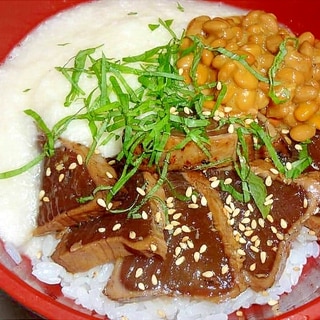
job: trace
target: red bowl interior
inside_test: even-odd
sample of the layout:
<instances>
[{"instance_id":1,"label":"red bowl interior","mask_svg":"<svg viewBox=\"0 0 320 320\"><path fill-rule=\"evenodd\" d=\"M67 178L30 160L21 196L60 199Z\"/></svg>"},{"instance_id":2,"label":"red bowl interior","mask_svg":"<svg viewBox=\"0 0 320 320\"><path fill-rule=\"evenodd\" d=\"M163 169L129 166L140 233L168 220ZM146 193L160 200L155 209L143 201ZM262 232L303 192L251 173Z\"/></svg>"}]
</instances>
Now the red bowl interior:
<instances>
[{"instance_id":1,"label":"red bowl interior","mask_svg":"<svg viewBox=\"0 0 320 320\"><path fill-rule=\"evenodd\" d=\"M21 264L17 265L12 261L5 251L2 243L0 240L0 288L5 291L27 308L46 318L53 319L90 319L95 318L102 319L104 318L73 304L74 302L62 296L59 285L53 286L45 285L32 276L30 262L25 257ZM0 61L4 60L14 46L22 40L24 36L45 19L60 11L86 1L82 0L0 0ZM310 30L316 37L320 39L320 28L318 28L318 17L316 13L320 10L320 1L312 0L259 0L223 0L226 3L244 8L264 10L276 14L279 21L289 26L294 32L299 33ZM314 283L314 279L320 279L320 259L310 259L305 268L301 279L290 295L284 295L283 304L292 310L276 319L283 319L294 320L319 319L320 311L320 292ZM269 317L270 311L267 307L255 306L243 312L248 319L264 319ZM295 307L295 302L302 301L300 296L308 293L312 294L303 305Z\"/></svg>"}]
</instances>

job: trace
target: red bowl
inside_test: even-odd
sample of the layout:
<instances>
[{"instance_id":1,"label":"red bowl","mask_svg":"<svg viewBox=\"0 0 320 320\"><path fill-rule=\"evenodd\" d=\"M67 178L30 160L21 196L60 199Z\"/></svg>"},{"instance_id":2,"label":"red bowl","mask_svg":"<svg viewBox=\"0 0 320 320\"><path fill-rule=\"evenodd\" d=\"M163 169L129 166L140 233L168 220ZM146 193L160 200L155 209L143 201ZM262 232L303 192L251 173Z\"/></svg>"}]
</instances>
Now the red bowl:
<instances>
[{"instance_id":1,"label":"red bowl","mask_svg":"<svg viewBox=\"0 0 320 320\"><path fill-rule=\"evenodd\" d=\"M52 319L103 319L104 317L95 314L77 305L72 301L62 296L59 285L51 286L42 283L32 276L30 262L26 257L21 264L16 265L7 254L0 239L0 288L6 292L25 307L45 318ZM44 20L62 10L69 8L87 0L0 0L0 61L3 61L16 44L20 42L31 30ZM279 21L290 27L294 32L299 33L310 30L319 40L320 31L317 12L320 12L320 1L312 0L264 0L224 0L225 3L249 9L259 9L274 13ZM304 269L302 277L291 293L283 296L282 303L288 311L276 319L299 320L315 320L320 318L320 291L317 287L316 282L320 277L320 258L316 259L309 259L308 263ZM254 306L244 312L245 317L249 319L266 319L271 313L268 307ZM230 319L238 319L235 315ZM306 301L302 296L307 296Z\"/></svg>"}]
</instances>

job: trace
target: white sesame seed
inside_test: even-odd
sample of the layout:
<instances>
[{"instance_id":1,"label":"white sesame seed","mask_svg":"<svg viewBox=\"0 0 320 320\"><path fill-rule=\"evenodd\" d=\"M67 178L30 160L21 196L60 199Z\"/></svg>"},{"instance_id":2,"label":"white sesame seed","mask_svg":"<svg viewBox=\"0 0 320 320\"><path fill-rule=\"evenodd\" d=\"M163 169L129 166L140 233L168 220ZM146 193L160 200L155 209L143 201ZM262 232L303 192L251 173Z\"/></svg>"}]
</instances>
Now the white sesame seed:
<instances>
[{"instance_id":1,"label":"white sesame seed","mask_svg":"<svg viewBox=\"0 0 320 320\"><path fill-rule=\"evenodd\" d=\"M259 249L255 246L251 245L250 248L252 251L258 253L259 251Z\"/></svg>"},{"instance_id":2,"label":"white sesame seed","mask_svg":"<svg viewBox=\"0 0 320 320\"><path fill-rule=\"evenodd\" d=\"M106 208L106 203L104 199L100 198L97 199L97 204L102 207L105 208Z\"/></svg>"},{"instance_id":3,"label":"white sesame seed","mask_svg":"<svg viewBox=\"0 0 320 320\"><path fill-rule=\"evenodd\" d=\"M107 171L106 174L106 176L110 179L114 178L111 172Z\"/></svg>"},{"instance_id":4,"label":"white sesame seed","mask_svg":"<svg viewBox=\"0 0 320 320\"><path fill-rule=\"evenodd\" d=\"M281 233L277 232L276 235L276 237L279 238L277 239L281 241L284 240L284 235Z\"/></svg>"},{"instance_id":5,"label":"white sesame seed","mask_svg":"<svg viewBox=\"0 0 320 320\"><path fill-rule=\"evenodd\" d=\"M247 208L248 206L249 211L252 212L254 211L254 209L251 203L248 203Z\"/></svg>"},{"instance_id":6,"label":"white sesame seed","mask_svg":"<svg viewBox=\"0 0 320 320\"><path fill-rule=\"evenodd\" d=\"M282 218L281 218L280 222L280 226L284 229L286 229L288 226L288 224L286 220Z\"/></svg>"},{"instance_id":7,"label":"white sesame seed","mask_svg":"<svg viewBox=\"0 0 320 320\"><path fill-rule=\"evenodd\" d=\"M199 252L201 254L205 252L206 252L207 248L207 246L208 245L204 244L202 245L201 246Z\"/></svg>"},{"instance_id":8,"label":"white sesame seed","mask_svg":"<svg viewBox=\"0 0 320 320\"><path fill-rule=\"evenodd\" d=\"M182 256L178 258L175 262L176 265L178 266L185 262L185 258L186 257Z\"/></svg>"},{"instance_id":9,"label":"white sesame seed","mask_svg":"<svg viewBox=\"0 0 320 320\"><path fill-rule=\"evenodd\" d=\"M205 196L202 196L200 201L202 206L206 207L208 203L208 202Z\"/></svg>"},{"instance_id":10,"label":"white sesame seed","mask_svg":"<svg viewBox=\"0 0 320 320\"><path fill-rule=\"evenodd\" d=\"M306 208L308 207L308 202L307 198L304 198L303 203L303 207Z\"/></svg>"},{"instance_id":11,"label":"white sesame seed","mask_svg":"<svg viewBox=\"0 0 320 320\"><path fill-rule=\"evenodd\" d=\"M113 208L113 203L111 202L110 201L107 205L107 209L110 210L111 210L112 206Z\"/></svg>"},{"instance_id":12,"label":"white sesame seed","mask_svg":"<svg viewBox=\"0 0 320 320\"><path fill-rule=\"evenodd\" d=\"M49 197L45 196L42 198L43 203L44 202L50 202L50 201Z\"/></svg>"},{"instance_id":13,"label":"white sesame seed","mask_svg":"<svg viewBox=\"0 0 320 320\"><path fill-rule=\"evenodd\" d=\"M210 278L214 276L214 272L212 271L206 271L202 273L202 276L206 278Z\"/></svg>"},{"instance_id":14,"label":"white sesame seed","mask_svg":"<svg viewBox=\"0 0 320 320\"><path fill-rule=\"evenodd\" d=\"M265 201L264 204L265 206L272 205L274 201L272 200L274 199L269 199Z\"/></svg>"},{"instance_id":15,"label":"white sesame seed","mask_svg":"<svg viewBox=\"0 0 320 320\"><path fill-rule=\"evenodd\" d=\"M251 219L246 217L247 218L243 218L241 221L242 224L246 224L250 223Z\"/></svg>"},{"instance_id":16,"label":"white sesame seed","mask_svg":"<svg viewBox=\"0 0 320 320\"><path fill-rule=\"evenodd\" d=\"M173 202L174 200L174 198L172 197L168 197L166 200L167 205L168 204Z\"/></svg>"},{"instance_id":17,"label":"white sesame seed","mask_svg":"<svg viewBox=\"0 0 320 320\"><path fill-rule=\"evenodd\" d=\"M265 180L265 185L268 187L272 185L272 180L271 176L267 176Z\"/></svg>"},{"instance_id":18,"label":"white sesame seed","mask_svg":"<svg viewBox=\"0 0 320 320\"><path fill-rule=\"evenodd\" d=\"M192 240L187 240L187 244L190 249L193 249L194 248L194 244Z\"/></svg>"},{"instance_id":19,"label":"white sesame seed","mask_svg":"<svg viewBox=\"0 0 320 320\"><path fill-rule=\"evenodd\" d=\"M215 180L211 182L210 186L213 188L217 188L219 186L220 180Z\"/></svg>"},{"instance_id":20,"label":"white sesame seed","mask_svg":"<svg viewBox=\"0 0 320 320\"><path fill-rule=\"evenodd\" d=\"M170 222L172 223L171 224L175 227L180 225L181 223L178 221L174 220Z\"/></svg>"},{"instance_id":21,"label":"white sesame seed","mask_svg":"<svg viewBox=\"0 0 320 320\"><path fill-rule=\"evenodd\" d=\"M230 178L228 178L224 180L224 184L227 185L231 184L232 183L232 179Z\"/></svg>"},{"instance_id":22,"label":"white sesame seed","mask_svg":"<svg viewBox=\"0 0 320 320\"><path fill-rule=\"evenodd\" d=\"M232 111L232 107L227 107L229 106L225 107L224 108L224 112L226 113L230 113Z\"/></svg>"},{"instance_id":23,"label":"white sesame seed","mask_svg":"<svg viewBox=\"0 0 320 320\"><path fill-rule=\"evenodd\" d=\"M287 162L285 165L287 170L291 170L292 168L292 163L291 162Z\"/></svg>"},{"instance_id":24,"label":"white sesame seed","mask_svg":"<svg viewBox=\"0 0 320 320\"><path fill-rule=\"evenodd\" d=\"M143 220L147 220L148 219L148 215L146 211L143 210L141 216Z\"/></svg>"},{"instance_id":25,"label":"white sesame seed","mask_svg":"<svg viewBox=\"0 0 320 320\"><path fill-rule=\"evenodd\" d=\"M199 205L195 203L190 203L189 205L188 203L188 208L192 209L196 209L199 208Z\"/></svg>"},{"instance_id":26,"label":"white sesame seed","mask_svg":"<svg viewBox=\"0 0 320 320\"><path fill-rule=\"evenodd\" d=\"M135 273L135 278L139 278L141 275L142 277L143 271L144 270L140 267L138 268L137 269Z\"/></svg>"},{"instance_id":27,"label":"white sesame seed","mask_svg":"<svg viewBox=\"0 0 320 320\"><path fill-rule=\"evenodd\" d=\"M155 274L153 274L151 278L151 281L154 286L158 284L158 280Z\"/></svg>"},{"instance_id":28,"label":"white sesame seed","mask_svg":"<svg viewBox=\"0 0 320 320\"><path fill-rule=\"evenodd\" d=\"M192 202L195 203L197 202L197 197L194 193L191 197Z\"/></svg>"},{"instance_id":29,"label":"white sesame seed","mask_svg":"<svg viewBox=\"0 0 320 320\"><path fill-rule=\"evenodd\" d=\"M255 230L257 227L257 222L254 218L251 222L251 229Z\"/></svg>"},{"instance_id":30,"label":"white sesame seed","mask_svg":"<svg viewBox=\"0 0 320 320\"><path fill-rule=\"evenodd\" d=\"M229 266L226 264L222 266L221 271L222 275L226 274L229 270Z\"/></svg>"},{"instance_id":31,"label":"white sesame seed","mask_svg":"<svg viewBox=\"0 0 320 320\"><path fill-rule=\"evenodd\" d=\"M270 168L270 172L276 175L280 174L279 173L279 171L278 170L274 168Z\"/></svg>"},{"instance_id":32,"label":"white sesame seed","mask_svg":"<svg viewBox=\"0 0 320 320\"><path fill-rule=\"evenodd\" d=\"M42 200L45 195L45 191L44 190L40 190L39 194L38 198L39 196L39 200Z\"/></svg>"},{"instance_id":33,"label":"white sesame seed","mask_svg":"<svg viewBox=\"0 0 320 320\"><path fill-rule=\"evenodd\" d=\"M154 244L150 244L150 248L152 252L156 252L157 250L157 246Z\"/></svg>"},{"instance_id":34,"label":"white sesame seed","mask_svg":"<svg viewBox=\"0 0 320 320\"><path fill-rule=\"evenodd\" d=\"M251 271L254 271L256 268L256 263L252 263L249 267L250 272Z\"/></svg>"},{"instance_id":35,"label":"white sesame seed","mask_svg":"<svg viewBox=\"0 0 320 320\"><path fill-rule=\"evenodd\" d=\"M112 229L113 231L117 231L121 228L121 224L119 223L118 223L114 225Z\"/></svg>"},{"instance_id":36,"label":"white sesame seed","mask_svg":"<svg viewBox=\"0 0 320 320\"><path fill-rule=\"evenodd\" d=\"M174 226L170 223L166 225L164 229L169 231L173 230Z\"/></svg>"},{"instance_id":37,"label":"white sesame seed","mask_svg":"<svg viewBox=\"0 0 320 320\"><path fill-rule=\"evenodd\" d=\"M179 256L180 252L181 254L182 248L180 247L176 247L175 250L175 256Z\"/></svg>"},{"instance_id":38,"label":"white sesame seed","mask_svg":"<svg viewBox=\"0 0 320 320\"><path fill-rule=\"evenodd\" d=\"M178 220L182 215L182 213L175 213L172 217L174 220Z\"/></svg>"},{"instance_id":39,"label":"white sesame seed","mask_svg":"<svg viewBox=\"0 0 320 320\"><path fill-rule=\"evenodd\" d=\"M274 219L273 219L272 215L268 214L266 218L270 223L274 223Z\"/></svg>"},{"instance_id":40,"label":"white sesame seed","mask_svg":"<svg viewBox=\"0 0 320 320\"><path fill-rule=\"evenodd\" d=\"M246 252L242 249L239 248L237 251L237 253L241 256L245 256L246 254Z\"/></svg>"},{"instance_id":41,"label":"white sesame seed","mask_svg":"<svg viewBox=\"0 0 320 320\"><path fill-rule=\"evenodd\" d=\"M235 208L237 209L233 210L232 215L233 217L237 217L241 210L239 209L241 208Z\"/></svg>"},{"instance_id":42,"label":"white sesame seed","mask_svg":"<svg viewBox=\"0 0 320 320\"><path fill-rule=\"evenodd\" d=\"M136 190L141 196L145 196L146 194L145 189L144 191L141 187L137 187Z\"/></svg>"},{"instance_id":43,"label":"white sesame seed","mask_svg":"<svg viewBox=\"0 0 320 320\"><path fill-rule=\"evenodd\" d=\"M145 290L145 285L144 284L140 282L139 284L138 282L138 288L143 291Z\"/></svg>"},{"instance_id":44,"label":"white sesame seed","mask_svg":"<svg viewBox=\"0 0 320 320\"><path fill-rule=\"evenodd\" d=\"M228 127L227 131L229 131L227 132L231 134L234 133L234 125L232 124L231 123Z\"/></svg>"},{"instance_id":45,"label":"white sesame seed","mask_svg":"<svg viewBox=\"0 0 320 320\"><path fill-rule=\"evenodd\" d=\"M133 240L134 239L136 238L136 234L135 231L130 231L129 234L129 238Z\"/></svg>"},{"instance_id":46,"label":"white sesame seed","mask_svg":"<svg viewBox=\"0 0 320 320\"><path fill-rule=\"evenodd\" d=\"M99 233L104 233L106 230L107 229L103 227L99 227L98 230Z\"/></svg>"},{"instance_id":47,"label":"white sesame seed","mask_svg":"<svg viewBox=\"0 0 320 320\"><path fill-rule=\"evenodd\" d=\"M198 262L200 258L200 253L197 251L196 251L193 256L195 262Z\"/></svg>"},{"instance_id":48,"label":"white sesame seed","mask_svg":"<svg viewBox=\"0 0 320 320\"><path fill-rule=\"evenodd\" d=\"M193 190L191 186L189 186L186 190L185 194L186 196L186 197L190 198L192 194Z\"/></svg>"},{"instance_id":49,"label":"white sesame seed","mask_svg":"<svg viewBox=\"0 0 320 320\"><path fill-rule=\"evenodd\" d=\"M183 109L185 114L189 115L190 113L191 115L192 111L190 108L186 107L184 107L184 109Z\"/></svg>"},{"instance_id":50,"label":"white sesame seed","mask_svg":"<svg viewBox=\"0 0 320 320\"><path fill-rule=\"evenodd\" d=\"M299 144L297 144L294 146L297 151L302 151L302 146Z\"/></svg>"},{"instance_id":51,"label":"white sesame seed","mask_svg":"<svg viewBox=\"0 0 320 320\"><path fill-rule=\"evenodd\" d=\"M58 181L61 182L62 182L65 176L63 173L61 173L58 178Z\"/></svg>"},{"instance_id":52,"label":"white sesame seed","mask_svg":"<svg viewBox=\"0 0 320 320\"><path fill-rule=\"evenodd\" d=\"M179 245L183 250L186 250L187 248L187 244L184 242L180 242Z\"/></svg>"},{"instance_id":53,"label":"white sesame seed","mask_svg":"<svg viewBox=\"0 0 320 320\"><path fill-rule=\"evenodd\" d=\"M175 107L171 107L170 110L170 114L176 114L177 113L177 109Z\"/></svg>"},{"instance_id":54,"label":"white sesame seed","mask_svg":"<svg viewBox=\"0 0 320 320\"><path fill-rule=\"evenodd\" d=\"M82 165L83 163L83 159L81 155L79 154L77 154L77 161L79 165Z\"/></svg>"},{"instance_id":55,"label":"white sesame seed","mask_svg":"<svg viewBox=\"0 0 320 320\"><path fill-rule=\"evenodd\" d=\"M265 251L261 251L260 256L261 263L264 264L266 260L267 256L266 252Z\"/></svg>"},{"instance_id":56,"label":"white sesame seed","mask_svg":"<svg viewBox=\"0 0 320 320\"><path fill-rule=\"evenodd\" d=\"M73 162L69 165L68 169L70 170L74 170L77 166L77 163Z\"/></svg>"},{"instance_id":57,"label":"white sesame seed","mask_svg":"<svg viewBox=\"0 0 320 320\"><path fill-rule=\"evenodd\" d=\"M202 110L202 114L205 116L210 116L211 115L211 111L204 110L203 112Z\"/></svg>"},{"instance_id":58,"label":"white sesame seed","mask_svg":"<svg viewBox=\"0 0 320 320\"><path fill-rule=\"evenodd\" d=\"M49 166L46 170L46 175L48 178L51 174L51 169Z\"/></svg>"},{"instance_id":59,"label":"white sesame seed","mask_svg":"<svg viewBox=\"0 0 320 320\"><path fill-rule=\"evenodd\" d=\"M222 83L219 81L218 80L216 87L216 88L219 92L222 88Z\"/></svg>"},{"instance_id":60,"label":"white sesame seed","mask_svg":"<svg viewBox=\"0 0 320 320\"><path fill-rule=\"evenodd\" d=\"M182 231L187 233L191 232L191 230L188 226L184 225L182 227Z\"/></svg>"},{"instance_id":61,"label":"white sesame seed","mask_svg":"<svg viewBox=\"0 0 320 320\"><path fill-rule=\"evenodd\" d=\"M258 221L259 224L263 229L265 225L265 220L263 218L259 218Z\"/></svg>"},{"instance_id":62,"label":"white sesame seed","mask_svg":"<svg viewBox=\"0 0 320 320\"><path fill-rule=\"evenodd\" d=\"M177 236L177 235L181 234L182 230L179 226L178 228L175 229L173 233L173 236Z\"/></svg>"}]
</instances>

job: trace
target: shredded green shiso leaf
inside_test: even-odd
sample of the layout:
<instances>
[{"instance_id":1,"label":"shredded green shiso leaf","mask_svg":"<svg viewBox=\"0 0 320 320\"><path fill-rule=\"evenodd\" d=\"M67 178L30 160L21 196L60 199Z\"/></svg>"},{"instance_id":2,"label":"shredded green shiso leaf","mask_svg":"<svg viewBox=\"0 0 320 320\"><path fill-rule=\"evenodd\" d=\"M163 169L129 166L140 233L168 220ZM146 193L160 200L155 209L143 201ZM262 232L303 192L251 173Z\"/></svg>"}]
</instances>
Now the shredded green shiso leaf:
<instances>
[{"instance_id":1,"label":"shredded green shiso leaf","mask_svg":"<svg viewBox=\"0 0 320 320\"><path fill-rule=\"evenodd\" d=\"M171 28L173 20L163 20L159 19L158 23L147 25L151 31L163 26L169 32L171 39L167 44L150 49L138 55L125 57L120 60L107 58L103 52L97 57L102 47L90 48L79 51L73 60L73 65L68 64L62 67L55 68L70 82L70 91L66 97L64 105L68 107L74 103L81 104L80 110L75 114L61 119L50 130L39 114L29 109L24 112L33 119L47 138L42 152L34 159L22 167L6 172L0 173L0 180L21 174L40 162L46 157L50 157L54 154L55 143L66 129L71 121L86 120L91 133L93 143L90 148L87 160L91 157L96 148L108 144L112 139L121 140L122 148L116 159L125 163L122 174L113 187L108 191L107 202L111 201L112 198L135 173L144 161L158 168L160 177L158 186L165 181L171 149L167 151L167 156L162 168L157 167L168 140L173 131L181 132L185 139L174 149L182 149L188 142L193 142L209 157L207 127L222 101L227 89L224 84L215 82L200 86L196 82L196 70L204 49L226 56L239 62L260 81L268 83L270 87L269 96L276 103L282 103L274 91L274 86L279 84L273 79L286 54L286 44L290 39L285 40L282 44L267 77L260 74L246 62L246 56L238 55L221 47L215 48L203 44L200 39L194 36L189 37L193 43L188 49L181 51L181 42L185 35L177 36ZM285 177L293 179L300 175L311 162L305 143L298 160L292 163L292 167L289 171L279 158L272 144L272 139L261 125L253 121L250 126L244 125L244 119L228 117L220 120L220 126L236 122L239 126L237 132L239 140L237 151L239 161L233 165L242 182L242 193L235 190L230 186L222 185L223 190L227 191L240 201L247 202L252 198L265 218L271 207L263 205L267 192L263 180L251 172L249 164L247 147L243 136L250 134L258 138L261 144L265 145L275 166ZM190 73L192 84L186 84L176 65L179 58L191 52L194 56ZM96 82L96 87L89 93L82 88L82 80L85 76ZM210 114L203 113L203 105L206 100L217 101ZM203 89L219 87L215 96L203 95ZM137 84L134 88L128 81L126 77L134 77ZM129 215L136 216L140 204ZM142 149L142 153L135 152L139 145ZM184 9L177 3L178 10Z\"/></svg>"}]
</instances>

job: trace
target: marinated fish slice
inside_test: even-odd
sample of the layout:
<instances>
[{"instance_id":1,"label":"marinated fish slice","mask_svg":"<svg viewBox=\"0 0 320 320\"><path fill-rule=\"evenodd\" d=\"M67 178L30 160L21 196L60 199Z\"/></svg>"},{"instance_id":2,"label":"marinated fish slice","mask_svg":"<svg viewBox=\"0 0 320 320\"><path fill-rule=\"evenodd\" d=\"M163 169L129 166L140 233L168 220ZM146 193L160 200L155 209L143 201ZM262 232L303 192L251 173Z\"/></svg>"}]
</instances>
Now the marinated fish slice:
<instances>
[{"instance_id":1,"label":"marinated fish slice","mask_svg":"<svg viewBox=\"0 0 320 320\"><path fill-rule=\"evenodd\" d=\"M126 209L130 208L134 203L138 203L143 199L142 191L146 185L145 192L147 193L152 189L156 182L152 174L145 172L136 175L126 184L126 192L123 191L121 195L122 200L116 199L122 204L118 206L117 211L126 210L122 213L105 215L90 221L71 228L65 233L52 256L53 260L64 267L72 273L86 271L95 266L109 262L121 257L133 254L148 256L158 255L163 259L166 257L167 247L164 238L163 230L165 223L165 215L159 200L165 198L163 189L159 188L140 210L141 218L128 218L128 213Z\"/></svg>"},{"instance_id":2,"label":"marinated fish slice","mask_svg":"<svg viewBox=\"0 0 320 320\"><path fill-rule=\"evenodd\" d=\"M106 213L106 209L101 206L97 203L97 199L101 197L105 197L105 191L97 192L93 200L80 204L79 198L91 196L97 186L110 186L115 183L117 175L113 167L106 161L107 160L94 153L86 165L85 160L88 153L88 148L65 140L61 140L61 145L55 150L55 154L51 157L44 160L44 165L39 212L37 219L37 227L34 231L34 235L40 235L50 232L63 230L64 228Z\"/></svg>"},{"instance_id":3,"label":"marinated fish slice","mask_svg":"<svg viewBox=\"0 0 320 320\"><path fill-rule=\"evenodd\" d=\"M184 136L178 135L171 135L165 147L165 150L157 166L163 166L167 153L170 152L170 157L168 165L168 170L177 171L192 169L196 169L208 163L210 163L216 167L223 167L232 164L236 158L236 147L238 139L237 135L233 133L220 133L222 134L209 135L209 145L206 146L209 148L210 157L208 158L200 148L192 141L188 143L181 149L176 149L177 145L181 144L184 140ZM141 170L154 170L154 167L150 166L146 160L141 166ZM252 146L251 137L246 135L247 142L249 146ZM138 153L144 152L141 148L137 148L135 152ZM253 157L253 149L249 148L250 152L250 157Z\"/></svg>"},{"instance_id":4,"label":"marinated fish slice","mask_svg":"<svg viewBox=\"0 0 320 320\"><path fill-rule=\"evenodd\" d=\"M239 245L230 238L231 243L225 245L222 239L221 234L216 228L214 218L218 215L222 215L222 204L214 190L207 186L202 186L197 189L190 185L189 180L202 180L201 173L197 172L186 178L180 173L169 172L168 176L169 182L166 186L167 204L169 211L169 222L164 230L168 247L168 251L165 261L156 256L149 258L141 256L130 256L118 259L111 277L108 282L104 292L110 299L125 301L130 299L164 295L175 296L183 295L215 301L222 301L227 298L237 296L244 288L238 268L241 261L234 262L234 257L229 256L233 247ZM209 199L210 195L214 200L206 202L205 198ZM181 197L188 197L189 201L181 200ZM202 189L206 190L204 195Z\"/></svg>"},{"instance_id":5,"label":"marinated fish slice","mask_svg":"<svg viewBox=\"0 0 320 320\"><path fill-rule=\"evenodd\" d=\"M286 182L277 175L272 174L270 170L271 166L264 161L256 161L251 167L254 172L265 178L270 177L267 188L267 197L264 203L272 205L271 210L268 216L264 219L253 201L246 204L242 203L231 197L228 193L220 191L221 198L225 205L225 211L230 225L233 229L233 234L235 239L241 246L238 254L243 256L244 260L243 265L243 272L246 277L249 286L256 291L264 290L272 286L276 278L282 271L288 256L291 241L299 232L305 221L315 212L316 204L311 201L312 197L303 183L304 180ZM207 170L207 177L217 177L219 180L232 179L232 186L240 185L239 179L233 171L213 170Z\"/></svg>"}]
</instances>

